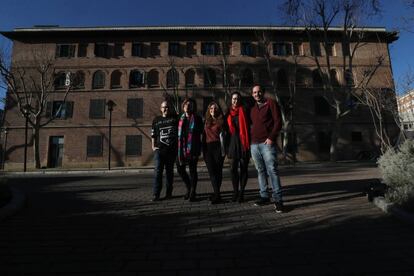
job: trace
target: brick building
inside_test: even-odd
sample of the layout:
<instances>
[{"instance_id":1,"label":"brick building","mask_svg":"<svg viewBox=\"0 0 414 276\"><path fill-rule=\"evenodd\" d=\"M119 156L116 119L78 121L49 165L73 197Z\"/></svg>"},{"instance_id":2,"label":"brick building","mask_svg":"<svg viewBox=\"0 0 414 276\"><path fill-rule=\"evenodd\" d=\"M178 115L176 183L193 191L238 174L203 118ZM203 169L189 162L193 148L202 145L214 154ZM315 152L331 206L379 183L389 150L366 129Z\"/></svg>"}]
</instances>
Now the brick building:
<instances>
[{"instance_id":1,"label":"brick building","mask_svg":"<svg viewBox=\"0 0 414 276\"><path fill-rule=\"evenodd\" d=\"M414 131L414 90L413 90L402 96L398 97L398 109L403 129L407 131Z\"/></svg>"},{"instance_id":2,"label":"brick building","mask_svg":"<svg viewBox=\"0 0 414 276\"><path fill-rule=\"evenodd\" d=\"M116 103L112 113L112 166L130 167L153 163L149 137L152 118L159 113L159 105L166 93L173 94L177 92L180 99L188 96L196 99L201 116L207 104L213 99L217 100L225 107L225 94L238 89L250 101L251 85L256 82L264 83L270 92L273 79L275 81L283 106L292 109L291 114L295 129L289 150L296 153L296 158L300 161L327 159L329 155L330 133L335 113L323 98L324 83L316 70L314 56L318 57L323 68L326 54L330 56L332 69L330 74L337 82L337 87L354 85L364 70L372 65L377 56L381 55L384 59L372 80L372 85L379 88L393 89L392 74L388 45L397 39L397 35L382 28L368 28L356 30L365 33L363 44L356 52L352 77L347 78L342 66L345 56L350 52L342 48L340 29L330 28L330 43L328 48L322 47L322 42L309 42L303 27L211 26L163 27L116 27L66 28L54 26L15 29L1 34L13 41L12 59L30 67L31 51L40 49L53 56L56 75L54 96L50 98L44 117L53 115L57 118L41 129L40 140L41 166L46 167L106 167L108 160L108 111L106 103L110 100ZM338 159L354 159L360 151L372 149L378 145L368 111L361 106L352 111L343 121L338 140ZM24 130L25 121L8 95L5 118L8 136L5 158L5 169L21 168L23 160ZM68 95L66 103L61 104L67 72L77 76L77 82ZM271 78L268 73L264 56L266 49L270 49ZM269 45L264 49L264 40L260 39L262 31L268 33ZM28 167L33 166L32 144L29 144ZM294 101L290 95L295 90ZM267 95L273 97L272 92Z\"/></svg>"}]
</instances>

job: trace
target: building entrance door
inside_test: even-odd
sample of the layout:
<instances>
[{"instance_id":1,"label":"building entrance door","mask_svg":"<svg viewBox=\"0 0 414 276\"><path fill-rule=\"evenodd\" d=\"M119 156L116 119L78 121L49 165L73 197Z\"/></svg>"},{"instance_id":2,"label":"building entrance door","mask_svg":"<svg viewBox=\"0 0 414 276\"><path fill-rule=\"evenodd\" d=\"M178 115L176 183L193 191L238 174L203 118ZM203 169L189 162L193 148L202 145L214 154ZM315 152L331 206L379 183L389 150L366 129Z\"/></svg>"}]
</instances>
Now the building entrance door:
<instances>
[{"instance_id":1,"label":"building entrance door","mask_svg":"<svg viewBox=\"0 0 414 276\"><path fill-rule=\"evenodd\" d=\"M53 168L57 167L61 167L62 165L63 154L64 138L63 136L51 136L49 139L49 154L48 167Z\"/></svg>"}]
</instances>

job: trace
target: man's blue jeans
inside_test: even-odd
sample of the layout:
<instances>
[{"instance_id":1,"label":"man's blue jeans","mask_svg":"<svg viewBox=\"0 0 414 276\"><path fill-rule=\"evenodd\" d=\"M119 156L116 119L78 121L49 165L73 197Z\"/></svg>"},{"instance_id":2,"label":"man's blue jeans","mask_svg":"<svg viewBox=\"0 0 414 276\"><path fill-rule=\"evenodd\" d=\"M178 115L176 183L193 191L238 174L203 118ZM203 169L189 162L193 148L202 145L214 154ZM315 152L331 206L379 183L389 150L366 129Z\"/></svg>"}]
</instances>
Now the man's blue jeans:
<instances>
[{"instance_id":1,"label":"man's blue jeans","mask_svg":"<svg viewBox=\"0 0 414 276\"><path fill-rule=\"evenodd\" d=\"M282 202L282 192L278 170L277 157L277 152L275 144L270 145L262 143L260 144L251 144L251 154L255 164L256 169L258 173L258 179L260 191L260 196L263 198L268 198L269 196L267 190L267 176L269 176L273 191L272 195L273 199L277 202Z\"/></svg>"},{"instance_id":2,"label":"man's blue jeans","mask_svg":"<svg viewBox=\"0 0 414 276\"><path fill-rule=\"evenodd\" d=\"M153 195L159 197L162 189L162 179L164 168L166 172L166 194L171 195L173 187L174 168L175 158L175 154L167 152L161 152L157 149L154 153L154 166L155 164L154 176Z\"/></svg>"}]
</instances>

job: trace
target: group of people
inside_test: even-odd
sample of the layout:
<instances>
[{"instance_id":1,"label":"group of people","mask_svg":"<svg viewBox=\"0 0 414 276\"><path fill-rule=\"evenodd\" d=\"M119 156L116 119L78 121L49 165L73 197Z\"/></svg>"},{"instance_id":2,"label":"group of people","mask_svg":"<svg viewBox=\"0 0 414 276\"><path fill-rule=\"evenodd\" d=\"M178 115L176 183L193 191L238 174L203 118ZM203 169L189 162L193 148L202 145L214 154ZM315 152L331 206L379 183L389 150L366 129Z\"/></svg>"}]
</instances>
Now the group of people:
<instances>
[{"instance_id":1,"label":"group of people","mask_svg":"<svg viewBox=\"0 0 414 276\"><path fill-rule=\"evenodd\" d=\"M213 101L209 104L203 121L201 117L196 113L196 102L191 98L185 99L182 104L182 112L178 117L170 111L169 101L162 101L161 106L161 115L154 118L151 133L155 167L155 178L153 188L153 201L160 200L163 172L166 171L166 199L172 197L174 169L175 162L178 172L186 186L185 200L195 201L198 177L197 170L198 157L203 153L213 190L210 200L213 205L222 202L220 190L222 182L223 163L226 155L230 162L230 168L233 191L232 202L243 202L245 190L248 178L248 164L252 156L258 175L258 180L260 191L260 199L254 203L259 206L271 203L268 188L268 178L272 187L272 196L276 212L283 212L282 192L278 170L276 141L281 128L280 112L277 103L273 100L265 97L265 89L260 85L254 85L252 89L252 96L255 101L254 105L248 109L242 104L242 95L238 92L232 92L231 97L231 103L225 115L221 109L218 103Z\"/></svg>"}]
</instances>

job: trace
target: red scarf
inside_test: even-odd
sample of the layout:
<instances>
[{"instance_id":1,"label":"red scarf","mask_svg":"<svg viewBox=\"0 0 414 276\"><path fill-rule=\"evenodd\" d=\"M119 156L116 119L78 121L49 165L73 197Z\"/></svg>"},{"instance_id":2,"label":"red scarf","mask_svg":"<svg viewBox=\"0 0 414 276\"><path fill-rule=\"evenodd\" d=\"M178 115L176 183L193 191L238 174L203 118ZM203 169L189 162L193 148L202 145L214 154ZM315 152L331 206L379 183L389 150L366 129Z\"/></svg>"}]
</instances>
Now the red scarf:
<instances>
[{"instance_id":1,"label":"red scarf","mask_svg":"<svg viewBox=\"0 0 414 276\"><path fill-rule=\"evenodd\" d=\"M247 124L247 122L244 110L241 106L237 106L236 108L231 107L229 114L227 118L227 122L229 127L230 134L233 135L235 132L235 127L234 127L232 118L238 115L239 119L239 135L242 146L242 148L243 152L247 152L249 149L249 144L250 146L249 140Z\"/></svg>"}]
</instances>

